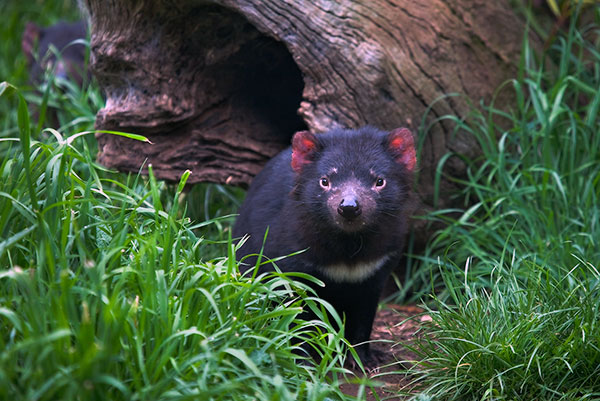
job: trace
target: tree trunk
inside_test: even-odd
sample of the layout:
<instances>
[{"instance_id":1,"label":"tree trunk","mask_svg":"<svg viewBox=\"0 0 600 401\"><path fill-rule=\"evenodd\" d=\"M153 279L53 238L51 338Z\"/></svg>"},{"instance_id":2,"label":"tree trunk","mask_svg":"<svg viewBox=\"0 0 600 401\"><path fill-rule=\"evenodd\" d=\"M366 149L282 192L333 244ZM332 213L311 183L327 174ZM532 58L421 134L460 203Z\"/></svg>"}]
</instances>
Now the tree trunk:
<instances>
[{"instance_id":1,"label":"tree trunk","mask_svg":"<svg viewBox=\"0 0 600 401\"><path fill-rule=\"evenodd\" d=\"M145 171L149 163L159 178L176 181L187 168L193 172L188 183L207 181L246 186L269 158L288 145L294 132L305 128L318 133L339 126L353 128L368 124L387 130L408 126L415 133L424 120L426 125L446 114L465 116L469 107L464 96L442 96L456 92L474 100L490 100L494 90L506 79L515 76L525 24L512 12L508 0L495 1L475 0L312 0L176 0L84 0L91 22L92 69L107 94L107 106L97 114L97 128L135 132L148 136L153 145L104 134L98 135L100 163L126 171ZM421 132L419 193L425 205L432 203L432 185L436 163L448 150L472 155L476 147L466 136L451 136L451 126L443 122ZM462 165L458 162L449 165L459 173Z\"/></svg>"}]
</instances>

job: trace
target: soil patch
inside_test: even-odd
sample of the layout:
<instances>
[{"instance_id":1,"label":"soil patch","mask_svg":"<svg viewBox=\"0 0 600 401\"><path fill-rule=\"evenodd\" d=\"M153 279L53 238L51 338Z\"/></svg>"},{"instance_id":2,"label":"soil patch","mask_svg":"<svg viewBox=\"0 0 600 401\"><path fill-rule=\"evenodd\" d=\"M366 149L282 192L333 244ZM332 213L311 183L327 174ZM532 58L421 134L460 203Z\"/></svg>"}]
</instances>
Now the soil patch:
<instances>
[{"instance_id":1,"label":"soil patch","mask_svg":"<svg viewBox=\"0 0 600 401\"><path fill-rule=\"evenodd\" d=\"M432 320L428 315L423 315L423 310L417 306L388 304L381 308L376 315L371 336L371 351L374 357L368 373L369 377L380 383L381 385L368 390L365 398L367 401L383 399L390 400L402 400L408 397L397 395L399 391L408 392L414 385L410 385L411 379L404 371L411 366L416 357L405 345L410 344L414 341L416 333L423 323ZM359 384L346 383L341 386L343 392L350 395L357 395ZM359 374L359 370L354 371Z\"/></svg>"}]
</instances>

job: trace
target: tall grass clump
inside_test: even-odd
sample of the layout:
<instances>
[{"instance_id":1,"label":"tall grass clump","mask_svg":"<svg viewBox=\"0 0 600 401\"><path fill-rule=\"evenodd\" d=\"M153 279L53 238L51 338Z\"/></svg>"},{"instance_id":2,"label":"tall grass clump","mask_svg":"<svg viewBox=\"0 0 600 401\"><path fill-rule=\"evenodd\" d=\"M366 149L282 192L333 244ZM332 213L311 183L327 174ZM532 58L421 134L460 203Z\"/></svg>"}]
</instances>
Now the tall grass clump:
<instances>
[{"instance_id":1,"label":"tall grass clump","mask_svg":"<svg viewBox=\"0 0 600 401\"><path fill-rule=\"evenodd\" d=\"M422 262L442 289L434 298L430 312L433 321L415 348L421 359L413 370L423 390L421 398L461 400L564 400L600 398L600 121L600 53L598 49L599 28L596 24L576 30L573 23L568 33L559 39L539 63L525 42L519 77L499 90L512 91L516 106L508 112L489 107L462 120L451 117L457 130L470 134L480 145L481 155L473 160L463 158L468 167L466 178L453 178L464 188L465 208L439 211L427 217L447 224L431 241Z\"/></svg>"},{"instance_id":2,"label":"tall grass clump","mask_svg":"<svg viewBox=\"0 0 600 401\"><path fill-rule=\"evenodd\" d=\"M320 313L322 306L302 287L283 274L269 273L253 279L239 275L233 243L205 239L206 227L221 224L222 219L194 222L187 217L187 204L181 196L188 174L184 174L177 188L167 191L153 177L123 176L106 170L95 164L83 132L67 136L50 128L36 141L30 134L34 128L24 98L12 85L1 83L0 100L11 103L18 117L18 136L0 138L0 399L64 400L75 399L203 399L263 399L296 400L349 399L336 386L343 374L343 341L329 323L304 321L297 317L307 307ZM313 359L302 356L308 346L318 357ZM209 250L215 246L224 251L217 257Z\"/></svg>"}]
</instances>

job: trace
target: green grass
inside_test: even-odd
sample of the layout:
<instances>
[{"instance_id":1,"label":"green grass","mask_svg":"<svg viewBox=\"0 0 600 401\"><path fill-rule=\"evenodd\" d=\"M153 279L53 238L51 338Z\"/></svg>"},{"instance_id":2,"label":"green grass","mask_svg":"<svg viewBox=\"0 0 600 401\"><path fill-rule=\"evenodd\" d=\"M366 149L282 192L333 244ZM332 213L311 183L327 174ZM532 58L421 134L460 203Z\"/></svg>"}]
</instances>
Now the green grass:
<instances>
[{"instance_id":1,"label":"green grass","mask_svg":"<svg viewBox=\"0 0 600 401\"><path fill-rule=\"evenodd\" d=\"M572 29L558 40L546 55L556 63L552 68L546 59L537 61L525 42L520 76L499 90L512 92L516 101L512 111L502 112L491 105L463 120L448 116L458 130L471 134L482 148L481 156L474 160L464 159L468 165L467 178L453 178L464 187L465 209L437 211L427 218L448 224L431 240L421 267L432 276L440 291L434 296L429 313L434 320L415 346L421 360L412 370L425 390L420 397L447 400L564 400L600 398L600 121L600 56L597 40L600 28L597 24L577 30ZM585 42L584 35L594 38L595 43Z\"/></svg>"}]
</instances>

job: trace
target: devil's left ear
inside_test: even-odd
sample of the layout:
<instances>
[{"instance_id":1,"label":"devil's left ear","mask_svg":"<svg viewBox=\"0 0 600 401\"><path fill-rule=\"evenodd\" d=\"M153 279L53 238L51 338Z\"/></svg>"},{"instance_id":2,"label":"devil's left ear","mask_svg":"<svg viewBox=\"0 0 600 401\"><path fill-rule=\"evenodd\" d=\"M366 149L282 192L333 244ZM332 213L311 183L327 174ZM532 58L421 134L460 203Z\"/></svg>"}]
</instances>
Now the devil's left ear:
<instances>
[{"instance_id":1,"label":"devil's left ear","mask_svg":"<svg viewBox=\"0 0 600 401\"><path fill-rule=\"evenodd\" d=\"M416 153L413 134L408 128L399 128L389 132L387 139L387 145L394 158L397 163L403 164L406 169L410 172L414 171L416 164Z\"/></svg>"},{"instance_id":2,"label":"devil's left ear","mask_svg":"<svg viewBox=\"0 0 600 401\"><path fill-rule=\"evenodd\" d=\"M292 143L292 155L291 166L296 173L300 173L304 166L312 162L314 154L320 149L320 143L316 136L308 131L300 131L293 136Z\"/></svg>"}]
</instances>

